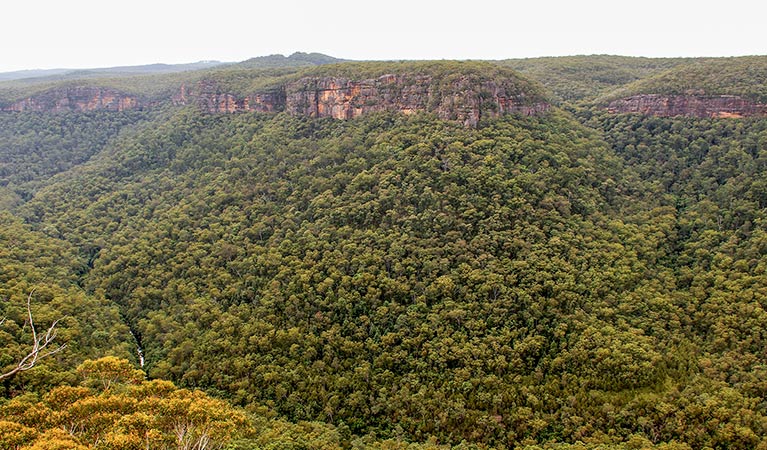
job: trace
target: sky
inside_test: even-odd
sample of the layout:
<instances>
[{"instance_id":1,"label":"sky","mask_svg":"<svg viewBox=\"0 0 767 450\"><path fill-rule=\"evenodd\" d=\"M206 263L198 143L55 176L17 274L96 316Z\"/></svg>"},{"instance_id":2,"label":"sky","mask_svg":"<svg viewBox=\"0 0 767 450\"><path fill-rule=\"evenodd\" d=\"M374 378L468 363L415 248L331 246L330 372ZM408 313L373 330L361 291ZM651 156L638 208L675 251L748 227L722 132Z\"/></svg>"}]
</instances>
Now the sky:
<instances>
[{"instance_id":1,"label":"sky","mask_svg":"<svg viewBox=\"0 0 767 450\"><path fill-rule=\"evenodd\" d=\"M693 56L731 56L767 54L767 34L763 20L767 15L767 2L756 0L697 1L655 0L629 1L578 0L566 1L536 0L472 0L456 1L380 0L376 1L220 0L203 2L198 0L3 0L3 24L0 28L0 72L27 69L88 68L157 63L183 63L203 60L236 61L271 54L290 54L296 51L318 52L341 58L370 60L415 59L496 59L585 54L610 54L658 57Z\"/></svg>"}]
</instances>

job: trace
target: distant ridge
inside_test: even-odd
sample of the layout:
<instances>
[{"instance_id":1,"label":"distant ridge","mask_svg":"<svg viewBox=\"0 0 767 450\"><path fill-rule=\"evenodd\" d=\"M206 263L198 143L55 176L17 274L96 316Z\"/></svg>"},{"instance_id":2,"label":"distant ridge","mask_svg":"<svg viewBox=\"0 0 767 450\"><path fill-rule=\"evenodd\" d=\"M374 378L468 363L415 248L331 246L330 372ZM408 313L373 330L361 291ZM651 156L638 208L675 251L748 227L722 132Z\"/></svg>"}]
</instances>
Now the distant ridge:
<instances>
[{"instance_id":1,"label":"distant ridge","mask_svg":"<svg viewBox=\"0 0 767 450\"><path fill-rule=\"evenodd\" d=\"M144 75L173 73L210 68L222 65L227 63L216 61L199 61L199 62L179 64L166 64L160 63L132 66L120 66L104 68L82 69L40 69L24 70L0 73L0 81L8 81L47 77L64 77L71 78L86 77L101 74L119 75L134 74L140 74Z\"/></svg>"},{"instance_id":2,"label":"distant ridge","mask_svg":"<svg viewBox=\"0 0 767 450\"><path fill-rule=\"evenodd\" d=\"M28 70L23 70L0 73L0 81L8 81L31 78L35 78L60 75L73 71L73 69L32 69Z\"/></svg>"},{"instance_id":3,"label":"distant ridge","mask_svg":"<svg viewBox=\"0 0 767 450\"><path fill-rule=\"evenodd\" d=\"M213 60L198 61L193 63L173 64L157 63L132 66L120 66L101 68L84 68L31 69L6 72L0 72L0 82L20 80L24 81L36 79L54 81L67 79L96 78L108 76L150 75L169 74L208 69L221 66L228 66L249 69L267 69L307 67L351 61L319 53L296 52L288 56L276 54L251 58L241 62L224 62Z\"/></svg>"},{"instance_id":4,"label":"distant ridge","mask_svg":"<svg viewBox=\"0 0 767 450\"><path fill-rule=\"evenodd\" d=\"M245 68L258 68L262 69L291 67L314 66L351 61L349 60L336 58L331 56L319 53L312 53L296 52L286 57L280 54L276 54L251 58L235 65L238 67Z\"/></svg>"}]
</instances>

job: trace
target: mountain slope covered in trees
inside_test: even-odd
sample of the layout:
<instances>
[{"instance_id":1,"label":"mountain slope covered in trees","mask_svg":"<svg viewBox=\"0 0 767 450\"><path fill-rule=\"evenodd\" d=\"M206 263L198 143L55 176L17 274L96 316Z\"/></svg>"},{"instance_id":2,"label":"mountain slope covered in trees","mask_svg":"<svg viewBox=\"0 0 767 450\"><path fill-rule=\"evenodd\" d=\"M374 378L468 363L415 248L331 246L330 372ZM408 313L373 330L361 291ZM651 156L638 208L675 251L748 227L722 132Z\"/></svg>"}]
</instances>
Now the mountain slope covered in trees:
<instances>
[{"instance_id":1,"label":"mountain slope covered in trees","mask_svg":"<svg viewBox=\"0 0 767 450\"><path fill-rule=\"evenodd\" d=\"M603 55L593 55L589 56L553 57L501 60L499 64L507 66L543 83L556 95L564 101L592 100L600 95L636 81L681 65L695 61L690 58L644 58Z\"/></svg>"},{"instance_id":2,"label":"mountain slope covered in trees","mask_svg":"<svg viewBox=\"0 0 767 450\"><path fill-rule=\"evenodd\" d=\"M608 93L607 98L641 93L678 94L692 93L704 95L735 95L761 102L767 102L767 91L765 73L767 73L767 56L750 56L747 57L705 59L693 61L688 64L680 64L666 71L659 72L651 76L640 79L612 93Z\"/></svg>"},{"instance_id":3,"label":"mountain slope covered in trees","mask_svg":"<svg viewBox=\"0 0 767 450\"><path fill-rule=\"evenodd\" d=\"M68 348L4 383L0 414L5 448L97 448L167 448L202 438L234 448L767 448L767 312L767 120L649 116L608 112L599 97L688 78L693 85L724 84L715 92L759 92L766 74L760 59L660 60L602 56L502 61L544 84L487 64L469 66L490 79L503 77L528 98L559 97L563 105L529 115L483 116L475 128L422 111L382 111L343 121L281 112L208 113L192 101L183 106L169 95L183 83L215 80L221 94L246 95L302 77L343 77L360 81L406 68L452 84L464 66L456 63L340 63L316 68L239 66L157 77L154 106L130 112L0 112L0 227L2 366L7 367L23 355L30 336L23 301L33 293L33 311L44 326L61 317L57 340ZM176 412L187 419L188 441L172 434L168 416ZM152 78L109 80L139 93ZM413 86L398 86L384 95L415 95ZM496 94L487 82L476 93L484 101ZM106 386L103 381L116 372L119 382ZM312 64L334 62L306 54ZM11 99L17 84L0 88ZM98 413L99 420L85 420L85 410Z\"/></svg>"}]
</instances>

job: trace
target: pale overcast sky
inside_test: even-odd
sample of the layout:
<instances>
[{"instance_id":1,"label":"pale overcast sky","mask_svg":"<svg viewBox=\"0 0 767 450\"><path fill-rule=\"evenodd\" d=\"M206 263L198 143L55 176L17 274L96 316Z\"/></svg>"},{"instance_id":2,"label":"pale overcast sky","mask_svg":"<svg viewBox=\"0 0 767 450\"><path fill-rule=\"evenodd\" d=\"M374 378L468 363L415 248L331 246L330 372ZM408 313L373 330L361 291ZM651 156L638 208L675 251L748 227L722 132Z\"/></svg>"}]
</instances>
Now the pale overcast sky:
<instances>
[{"instance_id":1,"label":"pale overcast sky","mask_svg":"<svg viewBox=\"0 0 767 450\"><path fill-rule=\"evenodd\" d=\"M290 0L257 1L225 0L208 1L146 0L117 1L103 0L5 0L2 6L3 24L0 28L0 71L40 68L82 68L155 63L179 63L203 60L238 61L257 56L279 53L286 55L296 51L317 52L348 59L495 59L582 54L614 54L638 56L731 56L767 53L767 3L761 0L689 1L660 0L624 1L617 0L553 1L541 0L509 1L469 0L461 2L452 1L384 0L372 2L360 0L312 1Z\"/></svg>"}]
</instances>

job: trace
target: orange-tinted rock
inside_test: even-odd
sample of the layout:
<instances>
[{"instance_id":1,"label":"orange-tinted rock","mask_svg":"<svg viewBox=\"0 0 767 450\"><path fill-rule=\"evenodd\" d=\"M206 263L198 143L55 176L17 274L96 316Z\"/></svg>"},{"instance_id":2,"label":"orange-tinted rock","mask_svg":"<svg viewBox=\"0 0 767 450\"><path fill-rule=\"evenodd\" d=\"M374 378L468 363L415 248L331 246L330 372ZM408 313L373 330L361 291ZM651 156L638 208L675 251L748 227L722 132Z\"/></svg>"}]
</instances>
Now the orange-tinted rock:
<instances>
[{"instance_id":1,"label":"orange-tinted rock","mask_svg":"<svg viewBox=\"0 0 767 450\"><path fill-rule=\"evenodd\" d=\"M285 104L284 95L278 90L274 92L265 92L254 94L244 97L239 97L231 93L223 92L215 81L209 80L204 80L198 83L196 90L190 90L183 84L180 91L173 99L175 104L181 104L194 103L206 112L213 113L232 113L244 111L273 112L282 111Z\"/></svg>"},{"instance_id":2,"label":"orange-tinted rock","mask_svg":"<svg viewBox=\"0 0 767 450\"><path fill-rule=\"evenodd\" d=\"M140 108L145 105L135 97L110 88L80 86L82 87L73 87L57 88L37 94L28 98L15 102L3 108L4 111L36 111L57 112L74 111L78 112L98 110L120 111Z\"/></svg>"},{"instance_id":3,"label":"orange-tinted rock","mask_svg":"<svg viewBox=\"0 0 767 450\"><path fill-rule=\"evenodd\" d=\"M505 80L490 80L478 81L467 76L460 77L446 85L438 84L428 75L388 74L374 79L356 81L344 78L304 78L286 85L286 109L289 113L314 117L331 117L339 119L350 119L369 113L383 111L397 111L409 114L418 111L434 112L442 119L457 120L468 126L476 126L482 117L494 117L508 113L531 115L540 114L550 108L546 102L529 102L521 95L516 93L516 86Z\"/></svg>"},{"instance_id":4,"label":"orange-tinted rock","mask_svg":"<svg viewBox=\"0 0 767 450\"><path fill-rule=\"evenodd\" d=\"M273 91L253 94L247 97L248 105L249 110L261 112L279 112L284 110L286 102L284 89L278 89Z\"/></svg>"},{"instance_id":5,"label":"orange-tinted rock","mask_svg":"<svg viewBox=\"0 0 767 450\"><path fill-rule=\"evenodd\" d=\"M172 97L172 101L174 105L184 105L188 103L189 99L193 94L187 87L185 83L182 83L179 92Z\"/></svg>"},{"instance_id":6,"label":"orange-tinted rock","mask_svg":"<svg viewBox=\"0 0 767 450\"><path fill-rule=\"evenodd\" d=\"M674 95L644 94L628 97L610 102L606 109L613 113L637 113L647 115L670 117L671 116L681 116L707 118L737 118L767 115L767 104L758 103L738 96L726 95Z\"/></svg>"},{"instance_id":7,"label":"orange-tinted rock","mask_svg":"<svg viewBox=\"0 0 767 450\"><path fill-rule=\"evenodd\" d=\"M459 121L468 126L476 126L483 117L494 117L508 113L535 115L548 111L550 105L542 101L529 101L511 80L479 80L467 76L459 77L447 84L437 82L429 75L387 74L377 78L358 81L340 77L306 77L269 91L241 97L222 91L215 82L207 80L200 82L192 95L185 86L173 99L178 104L185 104L193 101L204 110L211 113L247 111L271 112L286 111L292 115L315 117L330 117L338 119L350 119L374 112L391 111L409 114L420 111L435 112L440 118Z\"/></svg>"}]
</instances>

